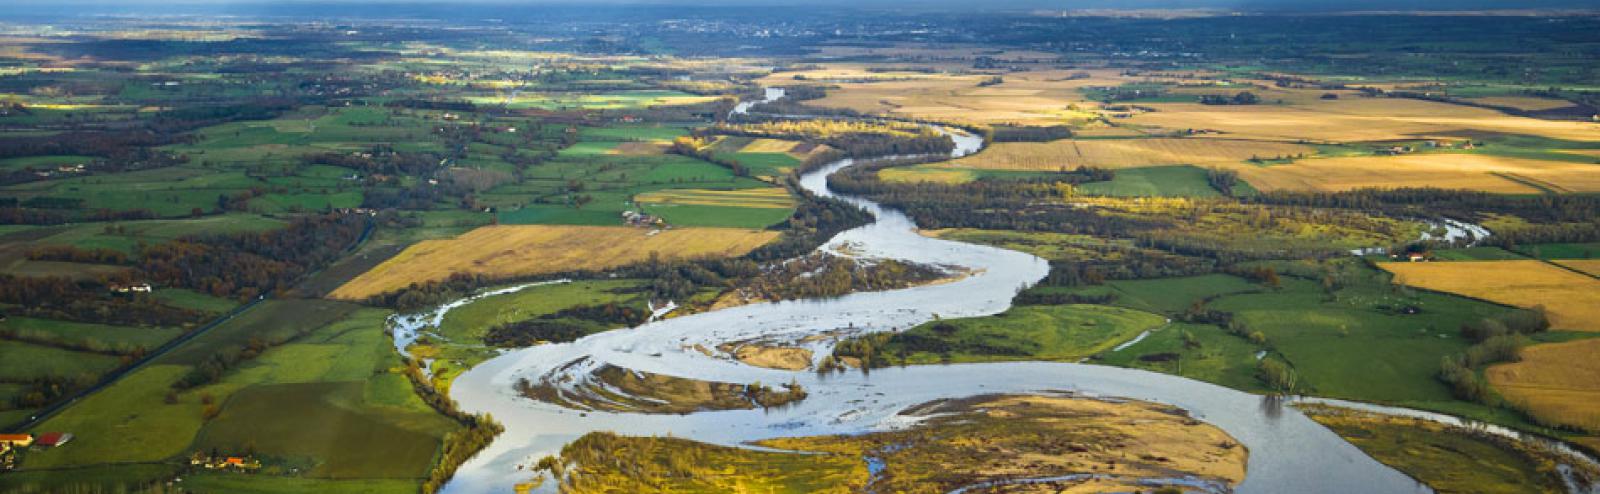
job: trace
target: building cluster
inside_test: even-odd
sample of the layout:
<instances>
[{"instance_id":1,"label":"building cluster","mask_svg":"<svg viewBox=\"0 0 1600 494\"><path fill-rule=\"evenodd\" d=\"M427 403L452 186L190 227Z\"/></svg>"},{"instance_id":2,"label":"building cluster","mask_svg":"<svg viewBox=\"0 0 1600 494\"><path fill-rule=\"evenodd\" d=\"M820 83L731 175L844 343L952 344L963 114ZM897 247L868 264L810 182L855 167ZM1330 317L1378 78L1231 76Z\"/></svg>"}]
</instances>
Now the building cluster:
<instances>
[{"instance_id":1,"label":"building cluster","mask_svg":"<svg viewBox=\"0 0 1600 494\"><path fill-rule=\"evenodd\" d=\"M149 293L153 292L153 287L148 283L130 283L126 284L118 283L112 283L109 288L112 292L121 294L140 293Z\"/></svg>"},{"instance_id":2,"label":"building cluster","mask_svg":"<svg viewBox=\"0 0 1600 494\"><path fill-rule=\"evenodd\" d=\"M46 432L36 436L28 433L0 434L0 471L8 471L16 468L18 450L52 448L63 446L73 439L73 434L64 432Z\"/></svg>"},{"instance_id":3,"label":"building cluster","mask_svg":"<svg viewBox=\"0 0 1600 494\"><path fill-rule=\"evenodd\" d=\"M665 226L665 221L657 216L628 210L624 210L621 214L623 221L630 226L651 227Z\"/></svg>"},{"instance_id":4,"label":"building cluster","mask_svg":"<svg viewBox=\"0 0 1600 494\"><path fill-rule=\"evenodd\" d=\"M251 456L230 456L214 453L208 454L197 451L190 457L190 464L210 470L252 471L261 468L261 462Z\"/></svg>"}]
</instances>

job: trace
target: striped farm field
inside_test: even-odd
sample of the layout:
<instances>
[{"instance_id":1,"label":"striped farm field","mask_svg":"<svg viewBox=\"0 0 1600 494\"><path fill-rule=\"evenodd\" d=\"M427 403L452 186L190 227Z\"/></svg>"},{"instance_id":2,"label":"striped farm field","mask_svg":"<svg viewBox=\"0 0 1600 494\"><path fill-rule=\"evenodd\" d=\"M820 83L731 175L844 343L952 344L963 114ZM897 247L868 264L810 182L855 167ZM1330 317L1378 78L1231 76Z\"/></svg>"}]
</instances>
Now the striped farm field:
<instances>
[{"instance_id":1,"label":"striped farm field","mask_svg":"<svg viewBox=\"0 0 1600 494\"><path fill-rule=\"evenodd\" d=\"M976 155L951 162L948 166L984 169L1036 171L1054 171L1082 166L1106 168L1128 168L1184 164L1204 166L1241 163L1254 157L1268 158L1315 154L1317 150L1313 147L1291 143L1214 139L1151 138L1147 139L1074 139L1045 142L1012 142L996 143Z\"/></svg>"},{"instance_id":2,"label":"striped farm field","mask_svg":"<svg viewBox=\"0 0 1600 494\"><path fill-rule=\"evenodd\" d=\"M1563 266L1572 269L1594 276L1600 276L1600 259L1586 259L1582 260L1561 260L1551 261Z\"/></svg>"},{"instance_id":3,"label":"striped farm field","mask_svg":"<svg viewBox=\"0 0 1600 494\"><path fill-rule=\"evenodd\" d=\"M780 232L732 228L679 228L655 232L633 227L531 225L496 225L477 228L453 239L421 241L330 293L331 298L355 300L400 289L412 284L444 280L454 273L480 274L495 277L524 276L580 270L603 270L649 259L653 253L664 259L729 256L742 255L777 238Z\"/></svg>"},{"instance_id":4,"label":"striped farm field","mask_svg":"<svg viewBox=\"0 0 1600 494\"><path fill-rule=\"evenodd\" d=\"M1428 187L1473 190L1498 193L1535 194L1543 192L1600 192L1600 175L1593 164L1508 157L1480 154L1430 153L1398 156L1356 156L1298 160L1293 163L1263 167L1237 166L1241 178L1259 190L1324 191L1339 191L1373 187L1395 188L1410 187Z\"/></svg>"},{"instance_id":5,"label":"striped farm field","mask_svg":"<svg viewBox=\"0 0 1600 494\"><path fill-rule=\"evenodd\" d=\"M635 201L642 204L674 204L733 207L786 209L793 208L796 204L785 189L776 187L730 190L684 189L676 189L648 192L635 196Z\"/></svg>"},{"instance_id":6,"label":"striped farm field","mask_svg":"<svg viewBox=\"0 0 1600 494\"><path fill-rule=\"evenodd\" d=\"M1544 422L1574 426L1600 433L1600 360L1594 357L1600 354L1600 339L1584 339L1559 343L1535 345L1524 349L1519 362L1496 365L1487 369L1486 376L1493 388L1509 401Z\"/></svg>"},{"instance_id":7,"label":"striped farm field","mask_svg":"<svg viewBox=\"0 0 1600 494\"><path fill-rule=\"evenodd\" d=\"M1394 282L1426 289L1456 294L1526 308L1544 305L1554 329L1600 331L1600 279L1577 273L1538 260L1504 260L1410 263L1379 263L1380 267L1395 274Z\"/></svg>"}]
</instances>

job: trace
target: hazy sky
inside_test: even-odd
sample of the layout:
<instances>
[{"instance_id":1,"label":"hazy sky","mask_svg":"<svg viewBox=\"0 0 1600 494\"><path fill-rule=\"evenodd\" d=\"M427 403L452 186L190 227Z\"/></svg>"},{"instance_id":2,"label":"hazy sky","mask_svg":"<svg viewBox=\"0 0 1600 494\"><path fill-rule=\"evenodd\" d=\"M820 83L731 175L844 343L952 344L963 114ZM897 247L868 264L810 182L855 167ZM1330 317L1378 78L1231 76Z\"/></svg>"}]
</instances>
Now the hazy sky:
<instances>
[{"instance_id":1,"label":"hazy sky","mask_svg":"<svg viewBox=\"0 0 1600 494\"><path fill-rule=\"evenodd\" d=\"M706 5L846 5L876 8L903 8L914 10L965 8L1002 9L1204 8L1254 10L1300 10L1323 11L1360 10L1467 10L1490 9L1565 8L1600 9L1600 0L332 0L27 0L0 0L3 4L39 8L70 6L83 11L143 9L164 10L170 13L243 7L270 8L274 5L293 4L415 4L435 6L499 4L530 5L633 4Z\"/></svg>"}]
</instances>

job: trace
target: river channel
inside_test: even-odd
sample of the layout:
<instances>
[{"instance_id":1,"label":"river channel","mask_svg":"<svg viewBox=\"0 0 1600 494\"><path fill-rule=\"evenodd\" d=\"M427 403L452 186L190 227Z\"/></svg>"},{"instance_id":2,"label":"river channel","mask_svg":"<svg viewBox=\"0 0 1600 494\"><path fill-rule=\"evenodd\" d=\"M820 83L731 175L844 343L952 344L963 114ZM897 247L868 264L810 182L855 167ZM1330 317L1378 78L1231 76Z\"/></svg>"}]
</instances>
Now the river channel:
<instances>
[{"instance_id":1,"label":"river channel","mask_svg":"<svg viewBox=\"0 0 1600 494\"><path fill-rule=\"evenodd\" d=\"M999 363L922 366L829 374L764 369L695 350L696 344L711 349L724 342L758 340L795 342L823 332L850 333L899 330L936 318L983 316L1004 311L1017 291L1042 279L1048 272L1047 262L1028 254L922 236L907 216L861 198L837 196L827 188L826 176L856 163L847 159L803 175L799 184L812 193L844 199L875 214L875 222L839 234L820 248L844 255L961 267L971 274L952 282L891 291L858 293L831 299L756 304L650 322L638 327L595 334L570 343L544 345L508 351L458 376L450 392L465 411L491 414L507 427L505 433L460 469L444 490L449 493L511 492L514 484L532 479L527 467L589 431L611 431L625 435L668 435L729 446L769 437L861 432L905 426L900 410L932 400L985 394L1061 391L1162 402L1189 410L1195 417L1223 429L1249 449L1248 474L1236 493L1420 493L1432 491L1409 477L1378 462L1282 401L1184 378L1139 370L1067 363ZM709 411L682 415L580 411L522 397L512 387L520 379L581 382L590 371L607 364L633 370L709 381L783 383L798 381L810 394L800 402L770 410ZM957 141L954 157L979 151L982 139L954 129L943 129ZM829 342L811 341L812 348L825 355ZM397 334L414 334L417 327L397 328ZM767 90L769 100L783 96L781 90ZM548 481L539 492L555 492Z\"/></svg>"}]
</instances>

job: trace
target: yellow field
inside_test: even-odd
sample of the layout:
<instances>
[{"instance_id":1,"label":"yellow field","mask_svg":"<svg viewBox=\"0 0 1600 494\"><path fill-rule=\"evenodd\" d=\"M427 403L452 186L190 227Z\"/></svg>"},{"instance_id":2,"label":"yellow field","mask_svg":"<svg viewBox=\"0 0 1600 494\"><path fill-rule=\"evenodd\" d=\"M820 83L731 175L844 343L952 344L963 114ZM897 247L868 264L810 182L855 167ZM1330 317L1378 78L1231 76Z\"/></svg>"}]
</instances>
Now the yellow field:
<instances>
[{"instance_id":1,"label":"yellow field","mask_svg":"<svg viewBox=\"0 0 1600 494\"><path fill-rule=\"evenodd\" d=\"M1151 138L1139 139L1060 140L1049 142L1006 142L994 144L978 154L951 162L949 166L988 169L1048 171L1085 166L1108 168L1127 168L1164 165L1189 164L1202 166L1241 163L1253 157L1270 158L1278 156L1311 155L1318 150L1309 146L1277 142L1245 141L1214 139Z\"/></svg>"},{"instance_id":2,"label":"yellow field","mask_svg":"<svg viewBox=\"0 0 1600 494\"><path fill-rule=\"evenodd\" d=\"M1379 263L1380 267L1395 274L1395 282L1427 289L1457 294L1525 308L1544 305L1554 329L1600 331L1600 280L1535 260L1505 260L1410 263Z\"/></svg>"},{"instance_id":3,"label":"yellow field","mask_svg":"<svg viewBox=\"0 0 1600 494\"><path fill-rule=\"evenodd\" d=\"M795 206L795 202L788 194L786 189L775 187L735 190L677 189L649 192L635 196L635 201L639 203L671 204L759 208L787 209Z\"/></svg>"},{"instance_id":4,"label":"yellow field","mask_svg":"<svg viewBox=\"0 0 1600 494\"><path fill-rule=\"evenodd\" d=\"M1532 194L1542 191L1524 182L1536 183L1558 192L1600 192L1600 173L1595 173L1594 165L1474 154L1430 153L1395 156L1363 156L1307 159L1284 165L1236 167L1242 179L1260 190L1338 191L1367 187L1430 187L1479 190L1488 192Z\"/></svg>"},{"instance_id":5,"label":"yellow field","mask_svg":"<svg viewBox=\"0 0 1600 494\"><path fill-rule=\"evenodd\" d=\"M356 300L406 287L411 284L443 280L455 273L469 273L505 277L570 271L607 269L648 259L654 252L664 259L742 255L777 238L780 232L724 228L677 228L653 234L643 229L626 227L522 225L483 226L452 239L422 241L408 248L395 257L362 274L331 293L329 297Z\"/></svg>"},{"instance_id":6,"label":"yellow field","mask_svg":"<svg viewBox=\"0 0 1600 494\"><path fill-rule=\"evenodd\" d=\"M1216 80L1197 78L1206 74L1155 74L1125 75L1113 70L1037 70L1001 74L1003 83L982 87L976 84L992 75L970 73L874 72L859 64L828 64L812 70L774 73L758 81L764 85L821 84L832 86L826 97L806 104L851 109L867 113L967 123L1007 123L1037 125L1085 122L1105 114L1132 113L1128 118L1112 118L1113 124L1171 130L1204 129L1220 131L1225 138L1280 141L1351 142L1446 137L1468 131L1524 134L1579 141L1600 142L1600 124L1574 121L1553 121L1507 115L1492 109L1414 99L1362 97L1358 91L1274 87L1271 81L1235 80L1233 86L1218 88ZM1100 103L1087 100L1080 88L1147 82L1183 84L1168 91L1174 95L1219 94L1247 90L1259 96L1264 104L1244 106L1214 106L1195 103L1134 103L1154 111L1105 110ZM893 49L840 47L835 50L876 51L937 67L939 61L962 56L945 49L922 53ZM1534 110L1568 106L1564 101L1518 96L1477 99L1485 103ZM1338 100L1321 99L1326 93L1338 94Z\"/></svg>"},{"instance_id":7,"label":"yellow field","mask_svg":"<svg viewBox=\"0 0 1600 494\"><path fill-rule=\"evenodd\" d=\"M748 153L788 153L800 142L794 141L764 138L758 138L751 141L738 151Z\"/></svg>"},{"instance_id":8,"label":"yellow field","mask_svg":"<svg viewBox=\"0 0 1600 494\"><path fill-rule=\"evenodd\" d=\"M929 166L917 166L915 167L891 167L879 171L878 175L881 180L888 182L927 182L953 184L969 183L977 178L977 174L970 170L964 169Z\"/></svg>"},{"instance_id":9,"label":"yellow field","mask_svg":"<svg viewBox=\"0 0 1600 494\"><path fill-rule=\"evenodd\" d=\"M1193 103L1153 103L1146 105L1158 111L1135 114L1126 122L1169 129L1209 129L1223 132L1222 137L1291 141L1348 142L1413 139L1438 136L1444 137L1465 131L1474 131L1532 135L1586 142L1600 141L1600 124L1572 121L1553 121L1511 116L1495 110L1428 101L1388 98L1343 97L1332 101L1317 100L1282 105L1216 106ZM1302 94L1283 91L1255 91L1266 101L1278 94L1302 98Z\"/></svg>"},{"instance_id":10,"label":"yellow field","mask_svg":"<svg viewBox=\"0 0 1600 494\"><path fill-rule=\"evenodd\" d=\"M966 123L1008 123L1046 125L1093 119L1096 105L1087 103L1079 89L1088 86L1121 84L1115 71L1090 71L1091 78L1069 79L1075 71L1055 70L1006 73L1002 84L980 87L976 84L991 76L984 74L929 74L917 72L870 72L859 66L836 64L812 71L778 73L761 80L764 85L793 84L809 81L838 87L829 90L826 98L805 103L823 107L848 108L867 113ZM1081 106L1077 111L1068 107L1075 104ZM804 77L805 81L793 79L798 75Z\"/></svg>"},{"instance_id":11,"label":"yellow field","mask_svg":"<svg viewBox=\"0 0 1600 494\"><path fill-rule=\"evenodd\" d=\"M1558 260L1553 262L1572 269L1596 276L1600 276L1600 259L1586 259L1584 260Z\"/></svg>"},{"instance_id":12,"label":"yellow field","mask_svg":"<svg viewBox=\"0 0 1600 494\"><path fill-rule=\"evenodd\" d=\"M1522 361L1492 366L1485 373L1493 388L1510 401L1544 422L1578 426L1588 430L1600 432L1600 359L1595 358L1600 352L1600 339L1588 339L1558 343L1537 345L1522 350Z\"/></svg>"}]
</instances>

